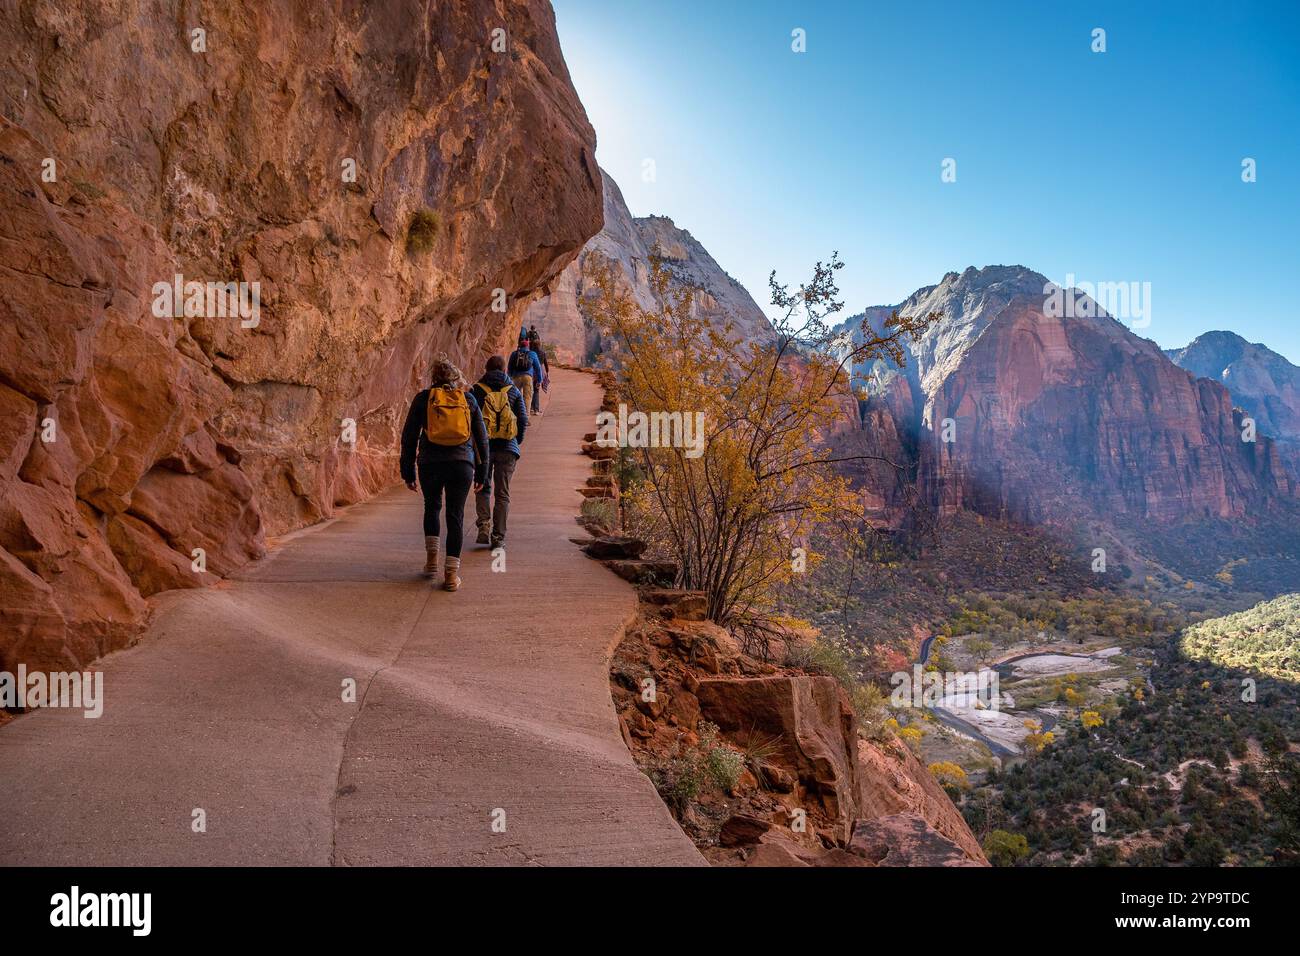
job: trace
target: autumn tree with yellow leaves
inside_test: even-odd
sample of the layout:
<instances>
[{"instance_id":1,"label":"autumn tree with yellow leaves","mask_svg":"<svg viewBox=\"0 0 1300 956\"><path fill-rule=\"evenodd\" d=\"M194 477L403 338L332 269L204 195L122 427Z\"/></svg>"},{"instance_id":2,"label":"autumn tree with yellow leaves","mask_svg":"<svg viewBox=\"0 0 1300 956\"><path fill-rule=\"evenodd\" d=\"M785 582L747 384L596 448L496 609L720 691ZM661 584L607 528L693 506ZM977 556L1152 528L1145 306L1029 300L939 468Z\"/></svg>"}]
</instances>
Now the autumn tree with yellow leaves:
<instances>
[{"instance_id":1,"label":"autumn tree with yellow leaves","mask_svg":"<svg viewBox=\"0 0 1300 956\"><path fill-rule=\"evenodd\" d=\"M946 790L959 791L968 789L970 785L968 777L964 769L959 765L950 761L941 761L928 764L928 770Z\"/></svg>"},{"instance_id":2,"label":"autumn tree with yellow leaves","mask_svg":"<svg viewBox=\"0 0 1300 956\"><path fill-rule=\"evenodd\" d=\"M1042 721L1030 720L1023 720L1023 724L1029 732L1022 740L1022 748L1026 754L1035 754L1040 753L1056 739L1053 731L1044 731Z\"/></svg>"},{"instance_id":3,"label":"autumn tree with yellow leaves","mask_svg":"<svg viewBox=\"0 0 1300 956\"><path fill-rule=\"evenodd\" d=\"M862 507L836 464L874 456L834 457L823 441L854 399L849 384L852 365L886 356L903 364L902 338L916 338L936 316L912 318L895 315L876 333L864 321L861 345L838 347L828 319L842 308L834 275L843 265L836 256L815 265L811 281L793 291L770 277L771 301L780 313L772 342L739 341L729 323L721 329L699 314L690 285L676 281L668 264L656 253L649 262L649 284L658 306L645 309L615 277L607 262L594 267L595 296L587 301L620 376L620 397L629 411L676 414L704 422L703 447L629 447L639 480L626 483L631 529L678 563L678 586L704 592L712 621L740 627L763 627L780 620L772 600L779 586L814 566L819 557L810 550L813 528L858 527Z\"/></svg>"}]
</instances>

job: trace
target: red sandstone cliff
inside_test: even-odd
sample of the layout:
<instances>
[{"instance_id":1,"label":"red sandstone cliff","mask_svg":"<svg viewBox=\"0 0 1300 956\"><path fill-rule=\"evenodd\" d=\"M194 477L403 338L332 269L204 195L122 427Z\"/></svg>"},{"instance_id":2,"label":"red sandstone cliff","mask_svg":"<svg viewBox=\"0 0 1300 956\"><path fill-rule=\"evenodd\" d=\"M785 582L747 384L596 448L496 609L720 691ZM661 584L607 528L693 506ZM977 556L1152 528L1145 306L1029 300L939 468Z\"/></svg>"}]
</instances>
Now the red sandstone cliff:
<instances>
[{"instance_id":1,"label":"red sandstone cliff","mask_svg":"<svg viewBox=\"0 0 1300 956\"><path fill-rule=\"evenodd\" d=\"M546 0L418 5L382 1L325 6L303 0L197 6L184 16L135 0L63 8L8 3L0 13L0 429L0 666L77 666L128 641L146 612L142 595L211 581L261 553L264 537L313 522L395 480L395 438L406 403L439 349L470 365L511 336L529 296L557 275L601 225L601 180L593 158L594 134L571 85ZM260 283L260 314L254 327L228 317L155 315L153 286L178 274L187 280ZM425 210L426 247L407 246L411 224ZM207 574L191 570L195 548L206 553ZM356 444L345 443L344 420L356 422ZM490 310L501 289L509 313Z\"/></svg>"},{"instance_id":2,"label":"red sandstone cliff","mask_svg":"<svg viewBox=\"0 0 1300 956\"><path fill-rule=\"evenodd\" d=\"M920 497L944 511L964 509L1025 522L1070 521L1082 515L1173 521L1191 518L1226 518L1261 512L1275 502L1295 500L1296 490L1269 436L1243 442L1240 415L1223 385L1180 370L1153 344L1106 315L1054 318L1045 306L1045 278L1022 267L991 267L947 274L939 285L920 290L898 308L905 314L940 312L943 317L913 346L903 370L883 363L854 370L873 393L866 410L868 428L853 441L904 466ZM860 469L867 501L883 516L896 517L905 484L893 469L871 464ZM943 441L944 419L951 420L950 441Z\"/></svg>"}]
</instances>

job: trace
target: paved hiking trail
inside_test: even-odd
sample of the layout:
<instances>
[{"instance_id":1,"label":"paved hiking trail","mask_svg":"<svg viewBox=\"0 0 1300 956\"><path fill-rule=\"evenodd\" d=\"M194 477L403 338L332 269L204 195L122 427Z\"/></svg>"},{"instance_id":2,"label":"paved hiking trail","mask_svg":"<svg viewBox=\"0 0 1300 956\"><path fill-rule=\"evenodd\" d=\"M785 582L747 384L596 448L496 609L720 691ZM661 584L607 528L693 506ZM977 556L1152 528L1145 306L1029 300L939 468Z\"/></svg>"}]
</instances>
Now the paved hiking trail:
<instances>
[{"instance_id":1,"label":"paved hiking trail","mask_svg":"<svg viewBox=\"0 0 1300 956\"><path fill-rule=\"evenodd\" d=\"M141 643L92 665L104 671L104 715L86 720L79 710L37 710L0 727L0 865L233 864L562 864L699 865L704 862L635 766L621 738L608 687L608 655L635 606L634 591L569 542L590 460L580 454L581 435L593 429L601 395L591 375L555 370L549 408L528 433L513 487L505 573L493 573L489 550L475 546L469 519L460 592L444 593L418 574L423 561L420 497L400 486L285 540L269 555L216 587L167 593ZM358 703L342 702L344 679L356 679ZM206 833L191 829L196 808L206 813Z\"/></svg>"}]
</instances>

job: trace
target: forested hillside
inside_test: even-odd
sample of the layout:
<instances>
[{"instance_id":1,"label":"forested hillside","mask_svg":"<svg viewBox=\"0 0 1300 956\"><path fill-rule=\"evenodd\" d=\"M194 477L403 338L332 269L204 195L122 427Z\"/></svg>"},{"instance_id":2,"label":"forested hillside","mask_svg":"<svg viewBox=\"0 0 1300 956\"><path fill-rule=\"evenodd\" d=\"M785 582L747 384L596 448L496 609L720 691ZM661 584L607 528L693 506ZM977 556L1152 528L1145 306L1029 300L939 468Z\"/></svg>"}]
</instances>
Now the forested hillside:
<instances>
[{"instance_id":1,"label":"forested hillside","mask_svg":"<svg viewBox=\"0 0 1300 956\"><path fill-rule=\"evenodd\" d=\"M1244 611L1204 621L1187 629L1182 640L1182 650L1190 657L1207 660L1229 667L1257 671L1270 676L1296 681L1300 680L1300 593L1291 593L1263 603Z\"/></svg>"}]
</instances>

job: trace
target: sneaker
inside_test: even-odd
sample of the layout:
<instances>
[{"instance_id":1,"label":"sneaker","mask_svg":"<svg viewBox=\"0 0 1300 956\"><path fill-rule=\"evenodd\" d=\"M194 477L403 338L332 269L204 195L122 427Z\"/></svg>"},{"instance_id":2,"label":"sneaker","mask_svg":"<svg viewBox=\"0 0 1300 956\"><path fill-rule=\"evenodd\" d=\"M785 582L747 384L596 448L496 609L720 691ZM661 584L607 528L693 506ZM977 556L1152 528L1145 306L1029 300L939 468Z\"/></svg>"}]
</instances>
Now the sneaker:
<instances>
[{"instance_id":1,"label":"sneaker","mask_svg":"<svg viewBox=\"0 0 1300 956\"><path fill-rule=\"evenodd\" d=\"M485 545L489 544L489 534L486 532L481 530L477 532L476 544L481 545Z\"/></svg>"}]
</instances>

